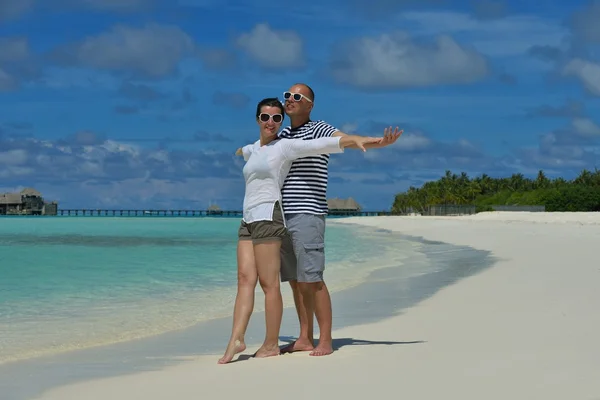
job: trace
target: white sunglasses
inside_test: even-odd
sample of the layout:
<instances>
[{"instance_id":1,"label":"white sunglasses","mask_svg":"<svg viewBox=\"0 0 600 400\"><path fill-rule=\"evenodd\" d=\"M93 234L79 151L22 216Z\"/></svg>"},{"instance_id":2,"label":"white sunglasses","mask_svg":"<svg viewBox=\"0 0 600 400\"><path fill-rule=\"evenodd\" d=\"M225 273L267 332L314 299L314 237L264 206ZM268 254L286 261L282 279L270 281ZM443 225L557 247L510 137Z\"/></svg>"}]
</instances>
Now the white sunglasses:
<instances>
[{"instance_id":1,"label":"white sunglasses","mask_svg":"<svg viewBox=\"0 0 600 400\"><path fill-rule=\"evenodd\" d=\"M289 100L291 97L294 101L298 102L303 98L312 103L312 100L300 93L298 93L284 92L283 96L285 100Z\"/></svg>"},{"instance_id":2,"label":"white sunglasses","mask_svg":"<svg viewBox=\"0 0 600 400\"><path fill-rule=\"evenodd\" d=\"M283 119L283 115L281 114L273 114L273 115L265 113L261 113L260 115L259 113L259 120L262 122L267 122L271 119L272 119L274 123L281 123Z\"/></svg>"}]
</instances>

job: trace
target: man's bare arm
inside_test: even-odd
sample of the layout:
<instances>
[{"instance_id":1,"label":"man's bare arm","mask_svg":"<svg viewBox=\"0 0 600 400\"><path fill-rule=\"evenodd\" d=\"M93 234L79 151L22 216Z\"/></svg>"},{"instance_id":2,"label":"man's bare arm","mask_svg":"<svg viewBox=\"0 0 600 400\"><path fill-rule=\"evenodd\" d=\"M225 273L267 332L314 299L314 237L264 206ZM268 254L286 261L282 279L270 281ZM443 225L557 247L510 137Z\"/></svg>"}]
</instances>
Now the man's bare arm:
<instances>
[{"instance_id":1,"label":"man's bare arm","mask_svg":"<svg viewBox=\"0 0 600 400\"><path fill-rule=\"evenodd\" d=\"M384 135L382 139L379 143L369 143L364 145L365 149L374 148L380 148L388 146L396 142L396 140L400 137L404 130L399 130L397 126L394 131L391 126L384 130ZM350 135L338 130L331 135L335 137L337 136L342 137ZM357 149L356 145L351 145L347 147Z\"/></svg>"}]
</instances>

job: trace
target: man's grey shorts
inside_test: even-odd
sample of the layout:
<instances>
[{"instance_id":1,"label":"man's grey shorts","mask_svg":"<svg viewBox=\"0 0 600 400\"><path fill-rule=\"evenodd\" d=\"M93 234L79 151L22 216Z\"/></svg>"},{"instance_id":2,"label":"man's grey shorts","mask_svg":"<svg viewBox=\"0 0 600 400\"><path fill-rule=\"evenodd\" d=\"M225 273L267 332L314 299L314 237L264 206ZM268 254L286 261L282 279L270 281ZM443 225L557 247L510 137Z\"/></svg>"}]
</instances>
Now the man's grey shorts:
<instances>
[{"instance_id":1,"label":"man's grey shorts","mask_svg":"<svg viewBox=\"0 0 600 400\"><path fill-rule=\"evenodd\" d=\"M324 241L326 224L324 215L303 214L286 214L286 219L288 235L283 238L281 249L281 281L284 282L294 280L305 283L314 283L323 281L323 274L325 267L325 245Z\"/></svg>"}]
</instances>

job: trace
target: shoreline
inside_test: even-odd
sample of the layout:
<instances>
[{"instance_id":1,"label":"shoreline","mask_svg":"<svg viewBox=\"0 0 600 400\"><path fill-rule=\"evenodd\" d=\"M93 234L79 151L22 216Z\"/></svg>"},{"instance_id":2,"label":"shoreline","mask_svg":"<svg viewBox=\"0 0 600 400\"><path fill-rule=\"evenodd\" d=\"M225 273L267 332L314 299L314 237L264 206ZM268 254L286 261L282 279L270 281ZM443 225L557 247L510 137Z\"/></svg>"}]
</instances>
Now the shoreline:
<instances>
[{"instance_id":1,"label":"shoreline","mask_svg":"<svg viewBox=\"0 0 600 400\"><path fill-rule=\"evenodd\" d=\"M41 392L55 387L89 380L172 367L188 360L212 354L216 365L216 352L223 351L229 335L231 316L200 323L193 327L133 341L18 362L0 367L0 381L11 382L2 390L11 395L6 400L18 400L29 399ZM460 264L450 265L449 259L439 257L446 251L454 252L462 261L479 260L488 268L493 261L482 261L490 257L487 253L465 248L458 252L454 246L437 249L437 253L431 251L432 244L420 239L383 231L400 239L419 244L419 257L408 258L409 266L375 268L363 282L340 291L332 292L332 299L334 310L334 329L363 324L385 319L431 295L432 288L436 291L443 287L456 273L451 268L465 269ZM247 335L248 349L260 346L264 332L264 311L253 313ZM282 325L281 338L282 344L294 338L290 334L297 334L297 320L292 304L287 302ZM24 375L36 376L36 384L24 389L15 388ZM335 340L334 347L339 348L347 345L347 340ZM400 292L405 293L400 297L394 295ZM412 291L407 291L406 287L413 287ZM262 302L262 294L256 300Z\"/></svg>"},{"instance_id":2,"label":"shoreline","mask_svg":"<svg viewBox=\"0 0 600 400\"><path fill-rule=\"evenodd\" d=\"M494 266L443 286L425 299L395 315L375 322L335 329L333 337L346 339L346 344L331 356L317 358L296 354L217 367L213 356L200 356L164 369L78 383L49 391L37 398L45 400L142 398L149 400L173 397L183 400L218 396L226 386L228 397L279 398L282 390L292 399L329 398L361 399L370 396L386 396L393 393L410 398L440 398L453 393L467 399L497 399L516 398L539 399L594 399L600 394L600 381L596 378L600 367L600 351L595 334L600 327L600 317L597 312L600 296L597 285L600 274L595 253L600 234L600 214L571 215L546 213L533 216L503 214L448 218L374 217L350 218L341 223L354 223L397 231L431 241L464 246L491 252L497 261ZM307 388L298 385L298 376L323 376ZM263 390L266 376L272 383L269 391ZM234 377L237 385L226 384Z\"/></svg>"},{"instance_id":3,"label":"shoreline","mask_svg":"<svg viewBox=\"0 0 600 400\"><path fill-rule=\"evenodd\" d=\"M53 273L46 273L45 282L57 281L52 285L40 282L38 290L18 291L22 281L28 289L35 286L22 279L11 281L10 271L7 279L0 283L0 290L7 289L9 302L0 306L0 325L6 324L0 335L0 365L42 357L48 357L91 348L96 348L151 337L192 327L202 322L229 316L236 293L235 256L236 241L233 236L224 238L225 246L211 248L208 260L199 255L196 246L181 240L178 236L162 238L154 222L150 221L152 229L144 236L137 233L146 226L145 222L132 224L128 221L114 223L108 219L100 224L84 224L86 228L65 228L63 224L53 224L45 230L41 240L33 240L24 233L38 225L18 222L14 234L8 236L11 226L0 228L0 243L7 235L10 242L18 245L13 253L16 259L31 246L37 246L48 241L47 237L53 237L51 253L39 254L42 258L59 253L54 259L61 259L62 255L55 245L67 244L66 257L78 257L79 263L85 262L83 255L91 254L95 259L102 259L102 245L109 246L110 259L95 263L86 270L99 272L81 283L94 282L97 276L101 290L89 285L78 291L74 303L56 301L48 294L55 290L65 298L70 297L68 284L66 294L61 292L61 280ZM385 235L369 228L363 228L358 231L342 226L331 227L331 235L328 241L329 276L334 278L329 290L337 291L352 287L363 281L372 266L364 262L371 254L378 253L392 266L400 262L390 250L392 242ZM162 258L155 248L143 248L155 244L154 234L161 237L160 245L170 251L171 243L184 242L181 250L172 251L173 262L182 264L185 272L176 272L171 287L180 286L184 291L169 289L167 273L170 267L160 267L153 257ZM133 274L129 272L124 283L129 290L122 288L113 295L108 284L102 279L104 263L116 265L131 261L135 262ZM347 252L343 244L348 241L355 242L360 237L364 237L369 248L364 256L356 251ZM235 232L236 219L205 225L210 230ZM132 281L135 269L142 271L146 262L150 267L150 273L140 285ZM168 221L167 226L183 226L186 231L203 231L193 222ZM20 297L21 301L15 308L10 308L10 298ZM0 253L11 252L5 242L0 247ZM29 265L44 264L29 256ZM204 246L208 241L204 241L200 232L197 245ZM262 311L263 305L259 301L255 306L255 311ZM184 276L194 279L194 283L182 282ZM74 235L83 235L85 240L73 240ZM132 243L132 253L122 243ZM115 276L117 267L105 274ZM41 292L49 301L36 297ZM38 302L27 303L28 296ZM162 263L170 264L171 260L163 259ZM72 282L70 287L78 287L77 282ZM286 303L293 301L289 293ZM232 227L217 229L212 226ZM62 268L54 263L51 268ZM68 323L70 330L63 329Z\"/></svg>"}]
</instances>

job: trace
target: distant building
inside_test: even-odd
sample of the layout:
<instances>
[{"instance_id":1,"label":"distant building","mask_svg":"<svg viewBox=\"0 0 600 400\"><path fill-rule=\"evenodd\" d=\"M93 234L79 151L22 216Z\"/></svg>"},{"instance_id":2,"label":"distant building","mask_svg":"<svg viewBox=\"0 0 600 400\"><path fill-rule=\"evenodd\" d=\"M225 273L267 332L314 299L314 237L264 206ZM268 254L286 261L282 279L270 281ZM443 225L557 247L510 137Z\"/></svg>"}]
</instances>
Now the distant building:
<instances>
[{"instance_id":1,"label":"distant building","mask_svg":"<svg viewBox=\"0 0 600 400\"><path fill-rule=\"evenodd\" d=\"M358 212L361 210L361 206L352 198L344 199L332 198L327 200L329 211L334 213L337 212Z\"/></svg>"},{"instance_id":2,"label":"distant building","mask_svg":"<svg viewBox=\"0 0 600 400\"><path fill-rule=\"evenodd\" d=\"M215 204L213 204L209 206L207 212L208 215L219 215L223 214L223 212L219 206Z\"/></svg>"},{"instance_id":3,"label":"distant building","mask_svg":"<svg viewBox=\"0 0 600 400\"><path fill-rule=\"evenodd\" d=\"M55 216L58 214L58 206L57 202L53 201L55 202L48 202L44 203L44 210L42 214L44 215Z\"/></svg>"},{"instance_id":4,"label":"distant building","mask_svg":"<svg viewBox=\"0 0 600 400\"><path fill-rule=\"evenodd\" d=\"M45 202L40 192L31 188L27 188L18 193L8 193L0 194L0 215L57 215L58 210L58 206L56 202Z\"/></svg>"}]
</instances>

